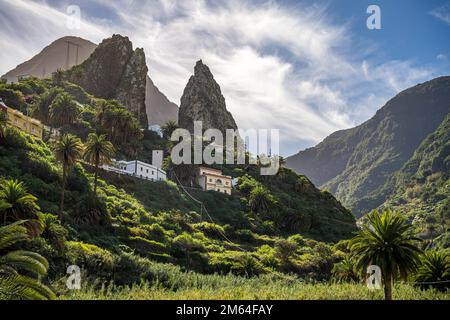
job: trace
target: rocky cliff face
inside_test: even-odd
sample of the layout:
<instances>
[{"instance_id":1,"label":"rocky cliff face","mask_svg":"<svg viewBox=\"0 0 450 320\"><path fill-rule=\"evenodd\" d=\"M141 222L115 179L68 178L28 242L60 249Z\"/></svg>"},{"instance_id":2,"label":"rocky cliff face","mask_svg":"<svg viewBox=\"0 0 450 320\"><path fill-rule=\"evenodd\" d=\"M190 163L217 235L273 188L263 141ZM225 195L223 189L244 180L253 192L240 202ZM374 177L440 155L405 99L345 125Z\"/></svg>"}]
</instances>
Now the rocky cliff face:
<instances>
[{"instance_id":1,"label":"rocky cliff face","mask_svg":"<svg viewBox=\"0 0 450 320\"><path fill-rule=\"evenodd\" d=\"M129 39L120 35L113 35L112 37L104 40L96 49L89 58L80 65L73 68L67 72L67 77L69 81L79 85L87 91L95 96L107 99L117 99L127 107L137 118L142 126L146 127L148 124L145 101L146 93L146 79L148 70L143 49L139 49L133 50L133 45Z\"/></svg>"},{"instance_id":2,"label":"rocky cliff face","mask_svg":"<svg viewBox=\"0 0 450 320\"><path fill-rule=\"evenodd\" d=\"M179 126L193 132L193 121L203 121L203 131L211 128L220 129L223 133L227 129L232 129L236 130L237 126L231 114L226 108L226 104L220 88L209 69L200 59L195 66L194 74L189 80L182 97L179 112Z\"/></svg>"}]
</instances>

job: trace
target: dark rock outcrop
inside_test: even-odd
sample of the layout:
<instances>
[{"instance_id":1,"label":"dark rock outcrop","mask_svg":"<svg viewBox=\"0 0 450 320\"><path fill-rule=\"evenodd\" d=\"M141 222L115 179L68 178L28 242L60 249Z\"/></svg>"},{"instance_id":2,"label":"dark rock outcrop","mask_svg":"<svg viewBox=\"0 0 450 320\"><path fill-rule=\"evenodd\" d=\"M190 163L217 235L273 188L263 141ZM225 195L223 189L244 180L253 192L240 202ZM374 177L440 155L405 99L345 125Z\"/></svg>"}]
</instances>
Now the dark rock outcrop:
<instances>
[{"instance_id":1,"label":"dark rock outcrop","mask_svg":"<svg viewBox=\"0 0 450 320\"><path fill-rule=\"evenodd\" d=\"M79 85L87 91L95 96L107 99L117 99L135 115L142 126L146 127L148 124L145 101L146 93L146 79L148 70L143 49L139 49L133 50L133 45L129 39L120 35L113 35L112 37L104 40L96 49L89 58L80 65L73 68L67 71L67 77L69 81Z\"/></svg>"},{"instance_id":2,"label":"dark rock outcrop","mask_svg":"<svg viewBox=\"0 0 450 320\"><path fill-rule=\"evenodd\" d=\"M194 121L203 121L203 131L212 128L218 129L224 133L228 129L237 129L237 125L230 112L226 108L226 104L220 88L209 69L201 60L196 63L194 74L189 80L182 97L179 112L179 126L193 132Z\"/></svg>"}]
</instances>

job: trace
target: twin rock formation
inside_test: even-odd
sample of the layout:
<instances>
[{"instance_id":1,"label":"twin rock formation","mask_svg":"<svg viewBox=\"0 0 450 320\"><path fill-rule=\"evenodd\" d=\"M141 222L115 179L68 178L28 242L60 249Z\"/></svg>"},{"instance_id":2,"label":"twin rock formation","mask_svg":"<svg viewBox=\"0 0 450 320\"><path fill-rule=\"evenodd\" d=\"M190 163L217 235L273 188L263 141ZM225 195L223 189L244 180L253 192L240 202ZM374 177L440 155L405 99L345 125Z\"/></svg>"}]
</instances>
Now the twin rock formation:
<instances>
[{"instance_id":1,"label":"twin rock formation","mask_svg":"<svg viewBox=\"0 0 450 320\"><path fill-rule=\"evenodd\" d=\"M227 129L238 129L230 112L226 110L225 100L217 83L208 67L200 59L195 66L194 75L190 78L182 96L180 109L176 104L169 101L165 95L161 93L147 74L148 70L144 50L140 48L134 49L131 41L126 37L119 35L103 40L98 46L87 40L76 37L65 37L55 41L30 60L23 63L3 76L9 81L16 81L20 75L30 75L40 78L49 77L54 72L59 69L65 70L66 79L82 87L88 92L99 98L110 99L117 99L135 115L142 127L150 125L163 125L170 121L178 122L180 127L185 128L193 132L193 121L202 121L204 130L211 128L217 128L223 132Z\"/></svg>"}]
</instances>

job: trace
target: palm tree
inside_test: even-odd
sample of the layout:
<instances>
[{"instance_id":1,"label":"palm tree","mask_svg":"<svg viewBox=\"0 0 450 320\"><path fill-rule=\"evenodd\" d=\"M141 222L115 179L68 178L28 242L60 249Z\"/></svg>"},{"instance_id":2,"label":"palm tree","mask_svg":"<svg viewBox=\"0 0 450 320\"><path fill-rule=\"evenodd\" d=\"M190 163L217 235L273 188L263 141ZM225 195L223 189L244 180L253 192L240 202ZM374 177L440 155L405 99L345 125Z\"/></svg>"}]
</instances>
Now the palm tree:
<instances>
[{"instance_id":1,"label":"palm tree","mask_svg":"<svg viewBox=\"0 0 450 320\"><path fill-rule=\"evenodd\" d=\"M417 272L415 277L415 281L419 283L423 287L431 286L435 287L439 289L444 289L450 287L450 254L444 250L440 251L436 250L425 251L421 258L421 264Z\"/></svg>"},{"instance_id":2,"label":"palm tree","mask_svg":"<svg viewBox=\"0 0 450 320\"><path fill-rule=\"evenodd\" d=\"M79 113L79 110L76 102L70 94L64 93L59 93L53 101L50 106L50 119L52 124L60 128L74 123Z\"/></svg>"},{"instance_id":3,"label":"palm tree","mask_svg":"<svg viewBox=\"0 0 450 320\"><path fill-rule=\"evenodd\" d=\"M107 140L106 135L98 135L94 133L90 133L88 137L84 154L83 156L85 160L92 164L95 168L94 185L94 193L96 194L97 190L97 186L98 172L99 166L110 163L113 156L115 152L114 148L111 142Z\"/></svg>"},{"instance_id":4,"label":"palm tree","mask_svg":"<svg viewBox=\"0 0 450 320\"><path fill-rule=\"evenodd\" d=\"M267 213L272 206L275 202L274 198L267 189L260 185L258 185L250 192L249 199L249 206L252 212L259 214L263 213Z\"/></svg>"},{"instance_id":5,"label":"palm tree","mask_svg":"<svg viewBox=\"0 0 450 320\"><path fill-rule=\"evenodd\" d=\"M367 216L368 222L362 226L356 237L350 241L350 250L358 268L363 270L370 265L376 265L380 267L384 281L384 291L386 300L392 300L392 286L394 278L399 274L404 278L418 266L420 250L416 244L421 240L413 234L413 228L400 213L393 213L389 210L379 214L376 210Z\"/></svg>"},{"instance_id":6,"label":"palm tree","mask_svg":"<svg viewBox=\"0 0 450 320\"><path fill-rule=\"evenodd\" d=\"M5 224L22 220L28 220L26 224L32 234L39 234L42 228L42 226L39 220L39 215L40 209L36 202L37 202L37 198L27 192L27 190L23 182L11 179L9 180L3 180L0 189L0 211L3 215L3 224Z\"/></svg>"},{"instance_id":7,"label":"palm tree","mask_svg":"<svg viewBox=\"0 0 450 320\"><path fill-rule=\"evenodd\" d=\"M343 260L333 266L332 273L335 278L339 281L344 281L357 282L359 278L358 272L355 263L351 257L347 256L345 256Z\"/></svg>"},{"instance_id":8,"label":"palm tree","mask_svg":"<svg viewBox=\"0 0 450 320\"><path fill-rule=\"evenodd\" d=\"M4 140L6 136L6 130L8 122L8 117L6 112L0 111L0 142Z\"/></svg>"},{"instance_id":9,"label":"palm tree","mask_svg":"<svg viewBox=\"0 0 450 320\"><path fill-rule=\"evenodd\" d=\"M131 112L124 107L117 105L113 101L108 104L100 104L97 116L98 119L101 119L101 126L108 134L109 139L116 145L127 143L133 140L138 140L142 138L142 133L139 127L139 124Z\"/></svg>"},{"instance_id":10,"label":"palm tree","mask_svg":"<svg viewBox=\"0 0 450 320\"><path fill-rule=\"evenodd\" d=\"M168 121L166 124L161 127L161 130L165 139L170 140L171 137L174 131L179 128L178 124L174 121Z\"/></svg>"},{"instance_id":11,"label":"palm tree","mask_svg":"<svg viewBox=\"0 0 450 320\"><path fill-rule=\"evenodd\" d=\"M48 267L48 263L46 259L37 253L21 250L10 251L9 249L20 242L28 240L28 236L26 228L22 226L26 221L19 221L12 224L0 227L0 252L4 253L0 257L0 300L20 300L24 299L33 300L55 299L55 294L38 280L47 273ZM28 275L35 275L39 279L36 279ZM24 271L27 275L20 274Z\"/></svg>"},{"instance_id":12,"label":"palm tree","mask_svg":"<svg viewBox=\"0 0 450 320\"><path fill-rule=\"evenodd\" d=\"M51 105L54 100L59 94L63 92L64 91L60 88L52 88L41 95L34 105L33 108L32 113L33 117L34 117L40 120L46 124L48 124L50 119L50 113L49 109Z\"/></svg>"},{"instance_id":13,"label":"palm tree","mask_svg":"<svg viewBox=\"0 0 450 320\"><path fill-rule=\"evenodd\" d=\"M59 217L62 218L62 215L64 206L65 186L66 188L67 173L70 168L73 167L77 160L81 158L83 151L83 146L81 140L77 137L70 134L62 136L62 138L56 143L55 150L56 157L62 164L63 171L62 182L62 189L60 207L60 212Z\"/></svg>"},{"instance_id":14,"label":"palm tree","mask_svg":"<svg viewBox=\"0 0 450 320\"><path fill-rule=\"evenodd\" d=\"M57 86L61 86L63 82L64 78L64 71L61 69L57 69L52 75L52 80L53 84Z\"/></svg>"}]
</instances>

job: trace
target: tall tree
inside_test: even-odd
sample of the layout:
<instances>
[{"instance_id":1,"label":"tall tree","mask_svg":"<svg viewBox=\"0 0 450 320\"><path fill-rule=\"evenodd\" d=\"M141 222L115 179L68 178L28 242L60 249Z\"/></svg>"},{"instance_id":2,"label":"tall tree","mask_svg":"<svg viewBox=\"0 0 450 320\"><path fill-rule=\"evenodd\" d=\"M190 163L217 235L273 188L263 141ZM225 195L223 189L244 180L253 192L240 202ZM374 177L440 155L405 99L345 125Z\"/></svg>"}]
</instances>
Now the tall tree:
<instances>
[{"instance_id":1,"label":"tall tree","mask_svg":"<svg viewBox=\"0 0 450 320\"><path fill-rule=\"evenodd\" d=\"M48 263L46 259L37 253L21 250L11 250L11 248L24 241L28 240L28 236L26 228L22 226L25 221L19 221L12 224L0 227L0 251L2 254L0 257L0 300L20 300L24 299L33 300L54 299L55 295L52 291L40 282L37 278L44 276L47 272L48 268Z\"/></svg>"},{"instance_id":2,"label":"tall tree","mask_svg":"<svg viewBox=\"0 0 450 320\"><path fill-rule=\"evenodd\" d=\"M419 258L421 250L417 246L420 239L415 236L413 228L400 213L393 213L390 211L386 211L381 214L375 211L367 216L368 222L362 226L356 237L350 241L350 248L352 256L355 260L358 268L363 270L370 265L376 265L381 268L382 275L384 280L384 291L386 300L392 300L392 287L395 277L399 275L405 278L408 274L416 269L419 263Z\"/></svg>"},{"instance_id":3,"label":"tall tree","mask_svg":"<svg viewBox=\"0 0 450 320\"><path fill-rule=\"evenodd\" d=\"M36 102L33 106L32 115L46 124L49 124L50 120L50 107L55 98L64 91L60 88L52 88L45 92L38 98Z\"/></svg>"},{"instance_id":4,"label":"tall tree","mask_svg":"<svg viewBox=\"0 0 450 320\"><path fill-rule=\"evenodd\" d=\"M73 124L77 118L79 113L79 110L76 102L70 94L64 93L60 93L62 94L58 94L51 104L50 107L50 118L52 125L53 125L59 128L63 128L68 125Z\"/></svg>"},{"instance_id":5,"label":"tall tree","mask_svg":"<svg viewBox=\"0 0 450 320\"><path fill-rule=\"evenodd\" d=\"M111 142L107 140L106 135L98 135L94 133L90 133L88 137L84 154L83 156L85 160L92 164L95 168L94 187L94 193L98 192L97 191L97 186L98 172L99 166L110 163L113 156L115 152L114 147Z\"/></svg>"},{"instance_id":6,"label":"tall tree","mask_svg":"<svg viewBox=\"0 0 450 320\"><path fill-rule=\"evenodd\" d=\"M136 140L141 138L142 134L139 128L139 124L133 115L124 107L110 106L103 112L102 117L102 126L104 130L108 133L108 136L115 145L120 145L126 143L128 143L132 140Z\"/></svg>"},{"instance_id":7,"label":"tall tree","mask_svg":"<svg viewBox=\"0 0 450 320\"><path fill-rule=\"evenodd\" d=\"M180 127L178 125L175 121L170 121L161 127L161 128L163 135L164 138L168 140L170 140L171 137L173 132Z\"/></svg>"},{"instance_id":8,"label":"tall tree","mask_svg":"<svg viewBox=\"0 0 450 320\"><path fill-rule=\"evenodd\" d=\"M266 188L261 185L257 185L250 193L248 203L251 211L257 214L263 214L267 213L270 209L276 202L274 198Z\"/></svg>"},{"instance_id":9,"label":"tall tree","mask_svg":"<svg viewBox=\"0 0 450 320\"><path fill-rule=\"evenodd\" d=\"M62 218L63 211L64 205L65 189L67 180L67 174L69 169L73 167L77 160L81 158L83 151L83 146L81 141L78 137L68 134L63 136L56 144L55 149L56 158L61 162L63 170L62 181L62 189L60 207L60 212L59 217Z\"/></svg>"}]
</instances>

